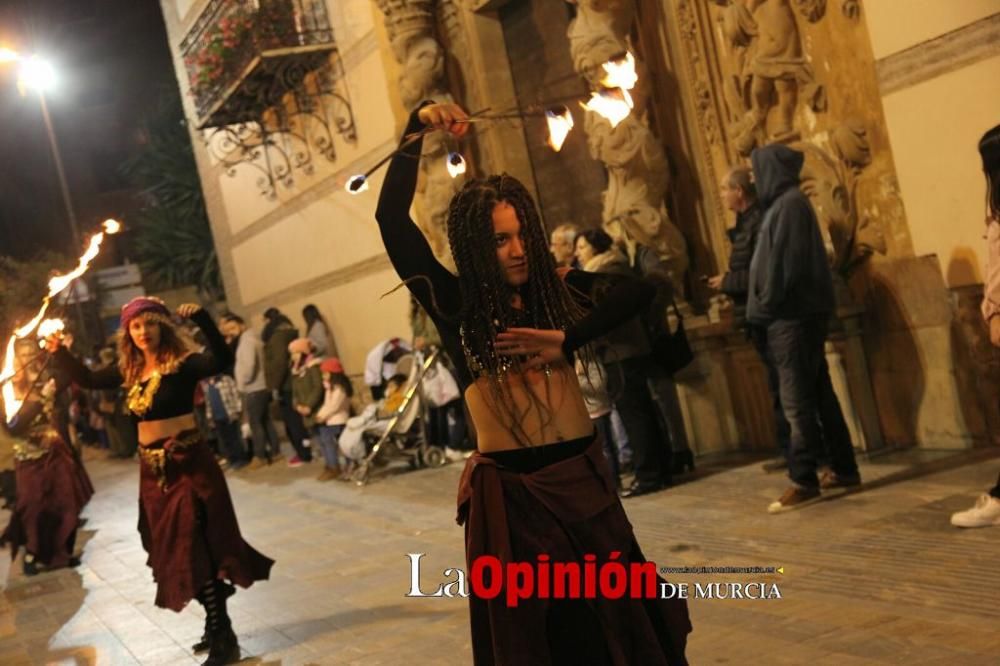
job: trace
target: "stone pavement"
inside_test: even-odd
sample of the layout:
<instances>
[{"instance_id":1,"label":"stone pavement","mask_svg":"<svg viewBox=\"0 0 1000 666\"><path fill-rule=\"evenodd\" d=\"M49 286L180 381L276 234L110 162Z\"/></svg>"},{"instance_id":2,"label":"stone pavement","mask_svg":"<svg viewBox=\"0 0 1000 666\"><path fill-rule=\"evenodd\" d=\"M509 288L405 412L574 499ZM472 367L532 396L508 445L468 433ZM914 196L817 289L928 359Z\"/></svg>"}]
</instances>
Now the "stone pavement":
<instances>
[{"instance_id":1,"label":"stone pavement","mask_svg":"<svg viewBox=\"0 0 1000 666\"><path fill-rule=\"evenodd\" d=\"M960 531L947 524L950 512L965 508L995 480L1000 464L995 451L955 454L893 454L862 463L865 490L785 515L767 516L765 508L785 487L779 475L766 476L752 460L701 461L693 477L673 489L625 502L646 556L664 566L783 566L785 574L749 575L674 574L667 578L679 582L762 581L778 583L782 600L691 600L693 627L688 653L691 664L889 664L1000 665L1000 528ZM459 599L403 597L409 588L408 553L424 553L422 576L425 592L437 588L445 568L463 566L462 530L454 524L454 497L461 466L383 476L366 487L313 480L320 468L315 464L297 469L278 467L228 475L244 534L255 547L277 560L272 579L234 596L231 612L247 664L470 664L466 601ZM0 604L0 664L194 664L189 647L200 634L204 615L196 603L179 615L153 607L154 590L136 530L137 465L88 452L87 463L97 489L81 539L83 565L25 579L19 565L0 557L0 581L6 581Z\"/></svg>"}]
</instances>

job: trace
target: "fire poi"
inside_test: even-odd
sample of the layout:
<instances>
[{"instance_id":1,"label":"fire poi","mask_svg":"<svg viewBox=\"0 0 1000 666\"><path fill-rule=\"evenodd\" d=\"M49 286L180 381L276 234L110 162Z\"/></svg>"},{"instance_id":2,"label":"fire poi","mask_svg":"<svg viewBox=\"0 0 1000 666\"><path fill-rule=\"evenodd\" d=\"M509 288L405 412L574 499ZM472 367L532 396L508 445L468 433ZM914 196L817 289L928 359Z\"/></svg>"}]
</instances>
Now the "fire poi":
<instances>
[{"instance_id":1,"label":"fire poi","mask_svg":"<svg viewBox=\"0 0 1000 666\"><path fill-rule=\"evenodd\" d=\"M632 112L634 104L630 92L638 82L638 76L635 70L635 59L629 51L602 64L605 74L600 81L601 89L590 93L585 104L578 95L568 99L580 101L581 108L599 115L609 122L614 129ZM512 118L521 119L529 116L542 115L546 118L549 134L547 144L558 153L575 124L569 108L559 102L568 101L560 99L542 103L539 111L517 109L507 112L488 114L484 112L472 113L466 122L479 122ZM425 129L408 137L401 146L380 160L364 173L351 176L346 180L345 189L348 193L356 195L368 190L368 177L413 142L425 135L431 129ZM458 152L450 152L446 161L446 170L454 178L466 173L465 159Z\"/></svg>"}]
</instances>

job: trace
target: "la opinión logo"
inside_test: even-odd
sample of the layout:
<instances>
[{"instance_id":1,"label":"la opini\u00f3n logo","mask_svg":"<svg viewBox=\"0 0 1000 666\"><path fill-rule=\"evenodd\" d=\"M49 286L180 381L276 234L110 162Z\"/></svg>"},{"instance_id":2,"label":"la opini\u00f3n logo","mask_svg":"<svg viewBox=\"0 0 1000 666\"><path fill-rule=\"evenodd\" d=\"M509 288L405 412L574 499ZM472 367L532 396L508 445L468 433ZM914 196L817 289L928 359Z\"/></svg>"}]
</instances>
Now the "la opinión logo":
<instances>
[{"instance_id":1,"label":"la opini\u00f3n logo","mask_svg":"<svg viewBox=\"0 0 1000 666\"><path fill-rule=\"evenodd\" d=\"M428 593L421 588L420 562L425 553L407 553L410 564L410 588L407 597L441 598L467 597L471 594L483 599L493 599L503 595L507 607L516 607L522 600L530 598L549 599L618 599L626 597L634 599L782 599L777 583L688 583L672 584L658 579L656 565L651 562L625 564L619 561L622 553L613 550L606 561L598 563L596 555L585 554L582 562L553 562L548 555L540 554L535 562L501 562L499 558L489 555L476 557L468 574L461 568L453 567L442 570L446 581L440 584L434 592Z\"/></svg>"}]
</instances>

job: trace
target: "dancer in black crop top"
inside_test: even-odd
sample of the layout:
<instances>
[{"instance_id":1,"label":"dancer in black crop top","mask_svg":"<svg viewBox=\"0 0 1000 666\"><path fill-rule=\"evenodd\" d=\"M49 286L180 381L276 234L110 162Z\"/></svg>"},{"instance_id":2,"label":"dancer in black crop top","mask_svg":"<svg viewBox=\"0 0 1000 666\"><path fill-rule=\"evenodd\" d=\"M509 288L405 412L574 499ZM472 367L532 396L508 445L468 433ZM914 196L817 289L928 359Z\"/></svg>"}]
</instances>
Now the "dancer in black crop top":
<instances>
[{"instance_id":1,"label":"dancer in black crop top","mask_svg":"<svg viewBox=\"0 0 1000 666\"><path fill-rule=\"evenodd\" d=\"M206 609L205 635L194 647L195 652L209 651L205 665L218 666L239 660L240 650L226 608L226 599L236 592L233 584L248 588L254 581L267 579L273 561L259 553L243 540L224 476L214 456L195 428L192 413L194 392L199 381L217 374L232 363L232 354L211 318L197 305L182 305L177 313L196 322L208 341L208 351L195 353L172 321L172 315L159 299L137 298L122 308L118 367L92 372L53 338L46 343L56 366L83 388L127 387L127 407L139 421L140 447L140 509L139 530L157 586L156 605L177 611L196 598Z\"/></svg>"},{"instance_id":2,"label":"dancer in black crop top","mask_svg":"<svg viewBox=\"0 0 1000 666\"><path fill-rule=\"evenodd\" d=\"M588 555L605 562L613 552L625 567L645 562L610 478L569 361L580 352L585 363L593 357L588 344L641 312L653 299L655 288L636 278L600 276L579 271L558 272L549 251L546 235L531 196L520 182L507 174L469 181L450 201L446 232L458 272L455 276L441 265L408 214L415 190L424 133L442 129L460 137L468 131L467 114L455 104L426 104L411 114L403 139L403 151L392 159L379 199L376 215L386 250L397 272L437 325L444 346L455 363L462 387L476 386L465 394L480 451L469 458L459 489L459 522L465 525L467 563L471 571L480 556L534 565L542 559L582 565ZM578 663L683 664L689 622L684 601L649 599L537 599L512 607L499 597L478 597L473 593L469 600L473 659L475 664Z\"/></svg>"},{"instance_id":3,"label":"dancer in black crop top","mask_svg":"<svg viewBox=\"0 0 1000 666\"><path fill-rule=\"evenodd\" d=\"M529 348L544 355L536 364L572 354L643 310L655 295L655 287L641 280L623 276L614 278L576 270L560 273L566 289L560 281L530 195L516 179L505 174L466 184L465 192L483 186L495 189L498 199L517 198L517 214L528 218L525 231L532 236L524 263L531 277L522 284L528 289L497 289L498 293L490 293L490 288L512 276L501 275L494 266L460 252L455 258L461 273L463 265L477 277L464 283L439 263L424 236L408 215L415 191L423 139L417 137L391 162L380 195L376 215L383 241L394 268L433 320L440 333L444 347L455 364L463 389L486 371L480 354L491 356L490 350L469 348L475 334L497 335L509 327L546 327L563 323L565 336L557 345L550 341L540 349L537 339ZM411 114L403 140L428 130L417 109ZM456 215L450 215L448 234L453 243L465 231ZM525 308L511 308L510 297L521 290ZM456 121L450 130L462 137L470 125ZM466 331L466 345L462 341L462 325L469 329L479 325L489 331ZM492 230L484 229L479 240L491 243ZM566 291L575 303L555 302ZM457 120L466 116L452 104ZM451 206L453 212L460 201L457 195ZM576 310L577 318L567 316L567 310ZM508 321L496 321L496 314ZM514 352L527 348L514 346Z\"/></svg>"},{"instance_id":4,"label":"dancer in black crop top","mask_svg":"<svg viewBox=\"0 0 1000 666\"><path fill-rule=\"evenodd\" d=\"M54 354L54 363L67 373L71 380L80 385L96 389L108 389L126 385L129 390L129 408L136 407L132 412L139 421L154 421L192 414L195 389L199 381L218 374L232 363L232 352L207 312L199 308L189 318L198 325L208 342L208 351L201 353L189 353L181 359L168 361L164 372L156 370L154 375L130 383L126 381L119 367L111 366L94 372L61 345ZM151 392L149 405L143 408L142 395ZM154 382L158 383L156 389L150 392L150 385Z\"/></svg>"}]
</instances>

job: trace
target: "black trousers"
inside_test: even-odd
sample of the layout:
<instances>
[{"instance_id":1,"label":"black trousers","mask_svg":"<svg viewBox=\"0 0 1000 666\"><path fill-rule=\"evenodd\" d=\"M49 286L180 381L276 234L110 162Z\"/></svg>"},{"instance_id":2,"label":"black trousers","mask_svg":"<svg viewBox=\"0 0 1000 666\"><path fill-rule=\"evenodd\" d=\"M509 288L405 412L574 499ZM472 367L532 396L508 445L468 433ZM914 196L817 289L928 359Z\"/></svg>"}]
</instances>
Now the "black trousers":
<instances>
[{"instance_id":1,"label":"black trousers","mask_svg":"<svg viewBox=\"0 0 1000 666\"><path fill-rule=\"evenodd\" d=\"M304 440L309 437L309 433L300 414L295 410L292 404L292 396L290 392L280 392L279 397L279 408L282 420L288 437L298 457L304 462L310 462L312 458L311 448L305 447Z\"/></svg>"},{"instance_id":2,"label":"black trousers","mask_svg":"<svg viewBox=\"0 0 1000 666\"><path fill-rule=\"evenodd\" d=\"M827 329L826 317L797 320L777 320L766 327L767 353L777 372L778 390L783 413L789 424L790 432L788 455L789 475L793 482L804 487L818 487L817 466L826 453L832 470L839 476L852 476L858 473L854 452L839 403L833 389L825 359L824 348ZM823 418L822 431L819 425Z\"/></svg>"},{"instance_id":3,"label":"black trousers","mask_svg":"<svg viewBox=\"0 0 1000 666\"><path fill-rule=\"evenodd\" d=\"M996 484L989 492L990 496L1000 499L1000 476L999 476Z\"/></svg>"},{"instance_id":4,"label":"black trousers","mask_svg":"<svg viewBox=\"0 0 1000 666\"><path fill-rule=\"evenodd\" d=\"M670 482L672 469L671 447L667 433L663 432L659 424L658 409L652 398L648 385L650 370L654 363L650 357L639 357L605 363L608 392L621 418L633 451L633 460L636 482L644 483Z\"/></svg>"}]
</instances>

